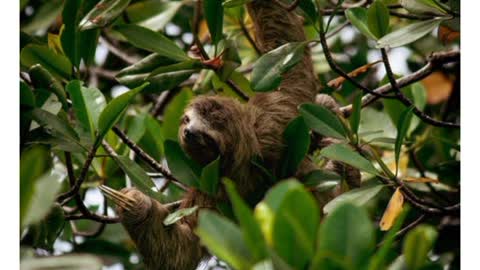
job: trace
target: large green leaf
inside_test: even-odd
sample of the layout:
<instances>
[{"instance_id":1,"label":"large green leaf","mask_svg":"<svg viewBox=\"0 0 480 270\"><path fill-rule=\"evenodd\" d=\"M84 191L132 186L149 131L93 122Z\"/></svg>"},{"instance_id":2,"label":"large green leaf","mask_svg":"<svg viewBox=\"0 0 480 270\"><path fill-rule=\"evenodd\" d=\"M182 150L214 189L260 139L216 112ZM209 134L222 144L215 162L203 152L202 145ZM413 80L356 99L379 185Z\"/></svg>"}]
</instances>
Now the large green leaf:
<instances>
[{"instance_id":1,"label":"large green leaf","mask_svg":"<svg viewBox=\"0 0 480 270\"><path fill-rule=\"evenodd\" d=\"M304 53L304 49L307 43L305 42L292 42L283 45L261 56L256 62L253 69L252 74L251 82L253 90L261 92L264 92L272 90L280 86L282 78L282 74L288 71L295 65L302 60Z\"/></svg>"},{"instance_id":2,"label":"large green leaf","mask_svg":"<svg viewBox=\"0 0 480 270\"><path fill-rule=\"evenodd\" d=\"M123 69L116 74L117 79L126 75L150 73L158 67L171 65L176 63L177 61L156 53L152 53L139 61Z\"/></svg>"},{"instance_id":3,"label":"large green leaf","mask_svg":"<svg viewBox=\"0 0 480 270\"><path fill-rule=\"evenodd\" d=\"M172 19L184 3L183 1L173 2L165 2L154 0L143 1L134 3L128 6L126 13L130 21L131 22L150 29L156 31L163 29Z\"/></svg>"},{"instance_id":4,"label":"large green leaf","mask_svg":"<svg viewBox=\"0 0 480 270\"><path fill-rule=\"evenodd\" d=\"M321 225L319 230L316 255L312 263L311 269L338 269L339 264L344 266L344 269L363 269L374 250L375 246L375 238L374 229L365 210L359 207L349 204L343 204L330 214Z\"/></svg>"},{"instance_id":5,"label":"large green leaf","mask_svg":"<svg viewBox=\"0 0 480 270\"><path fill-rule=\"evenodd\" d=\"M315 104L302 104L299 109L300 114L302 115L308 127L322 135L329 137L332 137L340 139L345 139L346 133L344 128L342 124L338 118L333 112L322 106Z\"/></svg>"},{"instance_id":6,"label":"large green leaf","mask_svg":"<svg viewBox=\"0 0 480 270\"><path fill-rule=\"evenodd\" d=\"M377 41L376 48L383 48L388 47L392 48L402 46L413 42L432 32L444 19L442 18L434 18L434 19L417 22L401 28L386 35Z\"/></svg>"},{"instance_id":7,"label":"large green leaf","mask_svg":"<svg viewBox=\"0 0 480 270\"><path fill-rule=\"evenodd\" d=\"M349 119L351 128L354 134L358 134L358 131L360 123L361 116L362 102L362 96L359 92L354 98L354 100L352 104L352 113Z\"/></svg>"},{"instance_id":8,"label":"large green leaf","mask_svg":"<svg viewBox=\"0 0 480 270\"><path fill-rule=\"evenodd\" d=\"M235 216L239 222L243 234L243 238L246 244L250 250L256 262L266 258L267 254L267 249L266 244L259 225L255 219L252 211L242 199L235 189L235 185L231 180L227 179L224 183L231 202L232 203Z\"/></svg>"},{"instance_id":9,"label":"large green leaf","mask_svg":"<svg viewBox=\"0 0 480 270\"><path fill-rule=\"evenodd\" d=\"M294 175L296 172L298 167L305 157L308 152L310 145L310 137L309 130L304 121L303 117L299 116L291 121L288 125L283 134L284 139L286 144L286 149L282 167L281 177L286 177Z\"/></svg>"},{"instance_id":10,"label":"large green leaf","mask_svg":"<svg viewBox=\"0 0 480 270\"><path fill-rule=\"evenodd\" d=\"M205 166L202 170L199 184L199 188L203 191L214 196L216 195L218 189L218 185L220 178L220 157L217 158L210 163Z\"/></svg>"},{"instance_id":11,"label":"large green leaf","mask_svg":"<svg viewBox=\"0 0 480 270\"><path fill-rule=\"evenodd\" d=\"M398 173L398 163L404 139L407 134L411 121L413 114L413 107L410 108L405 110L400 116L399 122L398 122L397 126L398 128L397 133L397 137L395 143L395 157L396 169L396 173Z\"/></svg>"},{"instance_id":12,"label":"large green leaf","mask_svg":"<svg viewBox=\"0 0 480 270\"><path fill-rule=\"evenodd\" d=\"M378 38L380 38L388 33L389 29L389 9L381 0L377 0L372 3L368 9L367 14L367 21L369 30Z\"/></svg>"},{"instance_id":13,"label":"large green leaf","mask_svg":"<svg viewBox=\"0 0 480 270\"><path fill-rule=\"evenodd\" d=\"M214 0L203 0L203 8L204 14L209 30L213 44L217 44L222 38L223 32L223 19L224 15L222 1Z\"/></svg>"},{"instance_id":14,"label":"large green leaf","mask_svg":"<svg viewBox=\"0 0 480 270\"><path fill-rule=\"evenodd\" d=\"M94 6L94 8L80 21L79 26L82 31L95 28L102 27L113 21L116 17L120 15L128 5L131 0L103 0Z\"/></svg>"},{"instance_id":15,"label":"large green leaf","mask_svg":"<svg viewBox=\"0 0 480 270\"><path fill-rule=\"evenodd\" d=\"M201 241L214 255L223 260L236 269L249 269L254 263L252 255L243 239L241 230L237 226L227 219L209 210L202 210L199 215L199 220L198 225L195 231L200 238Z\"/></svg>"},{"instance_id":16,"label":"large green leaf","mask_svg":"<svg viewBox=\"0 0 480 270\"><path fill-rule=\"evenodd\" d=\"M171 213L164 219L163 224L163 225L168 226L174 224L186 216L188 216L194 213L195 213L198 208L198 206L193 206L195 207L187 208L182 208L172 213Z\"/></svg>"},{"instance_id":17,"label":"large green leaf","mask_svg":"<svg viewBox=\"0 0 480 270\"><path fill-rule=\"evenodd\" d=\"M51 165L51 160L49 151L45 147L41 146L35 146L22 153L21 152L20 167L20 223L23 224L26 216L29 211L32 200L35 193L35 184L38 179L46 172Z\"/></svg>"},{"instance_id":18,"label":"large green leaf","mask_svg":"<svg viewBox=\"0 0 480 270\"><path fill-rule=\"evenodd\" d=\"M106 101L104 96L98 89L94 88L89 88L82 86L82 82L78 80L74 80L69 83L66 88L70 95L72 101L72 105L75 112L77 118L82 126L85 130L89 131L93 138L97 129L98 124L98 120L102 111L106 106Z\"/></svg>"},{"instance_id":19,"label":"large green leaf","mask_svg":"<svg viewBox=\"0 0 480 270\"><path fill-rule=\"evenodd\" d=\"M183 151L178 143L174 141L170 140L166 140L164 144L164 149L169 168L174 176L180 181L184 183L189 186L195 187L199 187L200 176L201 168L198 164L187 156Z\"/></svg>"},{"instance_id":20,"label":"large green leaf","mask_svg":"<svg viewBox=\"0 0 480 270\"><path fill-rule=\"evenodd\" d=\"M28 209L22 221L22 226L36 223L42 220L49 212L52 207L55 200L57 194L60 190L61 186L61 182L65 176L65 172L58 172L54 171L52 172L48 172L39 178L35 180L33 189L34 191L33 195L31 198Z\"/></svg>"},{"instance_id":21,"label":"large green leaf","mask_svg":"<svg viewBox=\"0 0 480 270\"><path fill-rule=\"evenodd\" d=\"M46 69L59 80L63 78L69 78L72 73L72 65L67 57L57 54L47 47L46 46L36 45L31 44L26 46L21 50L20 57L20 61L22 66L29 68L34 65L39 64Z\"/></svg>"},{"instance_id":22,"label":"large green leaf","mask_svg":"<svg viewBox=\"0 0 480 270\"><path fill-rule=\"evenodd\" d=\"M111 101L105 108L100 115L98 121L98 132L97 143L100 143L102 139L105 135L120 119L130 103L133 99L135 95L144 89L148 84L147 82L141 86L137 88L131 90L117 97Z\"/></svg>"},{"instance_id":23,"label":"large green leaf","mask_svg":"<svg viewBox=\"0 0 480 270\"><path fill-rule=\"evenodd\" d=\"M140 48L151 52L155 52L162 56L170 58L174 60L181 61L189 60L189 58L175 43L164 36L162 34L140 26L130 24L126 25L122 25L115 28L118 31L133 45Z\"/></svg>"},{"instance_id":24,"label":"large green leaf","mask_svg":"<svg viewBox=\"0 0 480 270\"><path fill-rule=\"evenodd\" d=\"M344 144L333 144L321 150L321 155L329 159L341 161L361 170L375 175L380 174L375 168L370 161L366 159L355 151L348 145Z\"/></svg>"},{"instance_id":25,"label":"large green leaf","mask_svg":"<svg viewBox=\"0 0 480 270\"><path fill-rule=\"evenodd\" d=\"M60 34L61 43L63 50L72 63L78 68L83 57L85 63L88 65L92 62L96 47L99 31L95 30L80 31L78 26L82 16L85 15L86 9L90 7L92 1L80 0L66 0L62 15L64 27Z\"/></svg>"},{"instance_id":26,"label":"large green leaf","mask_svg":"<svg viewBox=\"0 0 480 270\"><path fill-rule=\"evenodd\" d=\"M68 109L68 104L66 95L63 87L61 83L47 70L39 64L36 64L31 67L29 71L30 79L37 89L40 88L50 91L57 96L58 100L61 102L64 109Z\"/></svg>"},{"instance_id":27,"label":"large green leaf","mask_svg":"<svg viewBox=\"0 0 480 270\"><path fill-rule=\"evenodd\" d=\"M35 108L32 112L32 116L35 121L41 126L45 128L49 133L56 137L64 137L70 140L79 142L79 137L75 130L70 126L68 122L67 122L55 115L39 108Z\"/></svg>"},{"instance_id":28,"label":"large green leaf","mask_svg":"<svg viewBox=\"0 0 480 270\"><path fill-rule=\"evenodd\" d=\"M332 171L324 170L314 170L304 177L303 182L306 187L314 187L317 191L322 192L330 190L337 186L340 182L342 178L340 175Z\"/></svg>"},{"instance_id":29,"label":"large green leaf","mask_svg":"<svg viewBox=\"0 0 480 270\"><path fill-rule=\"evenodd\" d=\"M354 8L350 8L345 11L346 18L350 21L352 25L356 27L362 34L371 39L375 40L377 39L375 35L373 34L368 25L368 20L367 9L362 7L356 7Z\"/></svg>"},{"instance_id":30,"label":"large green leaf","mask_svg":"<svg viewBox=\"0 0 480 270\"><path fill-rule=\"evenodd\" d=\"M58 270L62 269L75 270L82 270L86 269L93 270L100 270L104 267L101 259L97 257L90 255L65 255L63 256L56 256L37 258L31 258L21 261L21 270L34 270L45 269Z\"/></svg>"},{"instance_id":31,"label":"large green leaf","mask_svg":"<svg viewBox=\"0 0 480 270\"><path fill-rule=\"evenodd\" d=\"M267 243L274 248L275 252L287 263L296 269L303 269L314 254L314 250L315 242L312 236L316 234L320 218L320 212L312 195L304 189L303 185L296 181L290 180L280 183L268 192L264 200L255 207L255 215L260 224Z\"/></svg>"},{"instance_id":32,"label":"large green leaf","mask_svg":"<svg viewBox=\"0 0 480 270\"><path fill-rule=\"evenodd\" d=\"M353 189L340 195L336 197L327 204L323 208L324 213L331 213L340 206L345 203L349 203L353 204L357 206L363 206L378 194L382 190L384 186L379 184L372 185L368 185L363 187Z\"/></svg>"},{"instance_id":33,"label":"large green leaf","mask_svg":"<svg viewBox=\"0 0 480 270\"><path fill-rule=\"evenodd\" d=\"M155 188L155 185L151 179L146 173L143 168L138 165L138 164L131 160L126 156L114 156L113 158L115 161L135 185L138 189L144 193L160 202L164 201L161 193L153 191L152 187Z\"/></svg>"},{"instance_id":34,"label":"large green leaf","mask_svg":"<svg viewBox=\"0 0 480 270\"><path fill-rule=\"evenodd\" d=\"M415 270L420 269L427 263L428 257L427 258L428 253L432 248L435 241L437 237L438 233L434 228L428 225L419 225L409 232L405 238L403 246L403 252L405 259L406 264L409 269Z\"/></svg>"},{"instance_id":35,"label":"large green leaf","mask_svg":"<svg viewBox=\"0 0 480 270\"><path fill-rule=\"evenodd\" d=\"M412 13L429 15L438 16L443 16L447 15L445 8L439 1L431 0L400 0L401 4L403 8L407 9L408 11Z\"/></svg>"}]
</instances>

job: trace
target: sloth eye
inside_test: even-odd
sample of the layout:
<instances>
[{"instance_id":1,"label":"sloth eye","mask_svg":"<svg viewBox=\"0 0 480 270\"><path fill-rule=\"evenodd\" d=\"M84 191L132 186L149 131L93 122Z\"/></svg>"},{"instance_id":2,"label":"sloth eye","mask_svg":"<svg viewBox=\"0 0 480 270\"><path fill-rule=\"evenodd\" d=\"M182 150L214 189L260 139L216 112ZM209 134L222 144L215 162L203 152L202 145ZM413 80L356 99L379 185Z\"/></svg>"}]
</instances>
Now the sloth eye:
<instances>
[{"instance_id":1,"label":"sloth eye","mask_svg":"<svg viewBox=\"0 0 480 270\"><path fill-rule=\"evenodd\" d=\"M183 125L184 124L188 124L190 120L188 116L185 115L182 120Z\"/></svg>"}]
</instances>

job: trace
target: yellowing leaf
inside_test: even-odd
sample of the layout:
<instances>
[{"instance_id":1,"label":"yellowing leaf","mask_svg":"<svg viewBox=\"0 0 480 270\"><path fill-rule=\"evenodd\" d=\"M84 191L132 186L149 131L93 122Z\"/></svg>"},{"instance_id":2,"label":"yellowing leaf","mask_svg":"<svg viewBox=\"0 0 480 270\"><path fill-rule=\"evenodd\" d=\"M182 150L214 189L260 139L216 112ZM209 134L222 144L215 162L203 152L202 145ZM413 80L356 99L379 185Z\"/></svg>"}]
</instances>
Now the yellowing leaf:
<instances>
[{"instance_id":1,"label":"yellowing leaf","mask_svg":"<svg viewBox=\"0 0 480 270\"><path fill-rule=\"evenodd\" d=\"M398 162L398 175L401 176L405 174L406 174L408 168L409 156L404 151L402 154L401 152ZM385 151L382 158L386 159L386 163L389 169L394 172L397 171L395 160L394 153L393 151Z\"/></svg>"},{"instance_id":2,"label":"yellowing leaf","mask_svg":"<svg viewBox=\"0 0 480 270\"><path fill-rule=\"evenodd\" d=\"M384 213L380 222L380 228L382 231L386 231L390 229L394 223L396 219L400 214L403 210L404 198L403 194L400 192L400 188L397 188L393 195L392 196Z\"/></svg>"},{"instance_id":3,"label":"yellowing leaf","mask_svg":"<svg viewBox=\"0 0 480 270\"><path fill-rule=\"evenodd\" d=\"M368 71L370 68L379 63L383 61L379 60L371 63L369 63L358 68L349 73L348 72L349 77L355 78L356 77ZM337 88L339 87L345 82L345 78L341 76L338 77L328 82L328 86L333 88Z\"/></svg>"},{"instance_id":4,"label":"yellowing leaf","mask_svg":"<svg viewBox=\"0 0 480 270\"><path fill-rule=\"evenodd\" d=\"M418 177L420 178L412 177L406 177L402 179L404 180L402 181L406 182L421 183L439 183L439 181L438 179L434 179L426 177Z\"/></svg>"}]
</instances>

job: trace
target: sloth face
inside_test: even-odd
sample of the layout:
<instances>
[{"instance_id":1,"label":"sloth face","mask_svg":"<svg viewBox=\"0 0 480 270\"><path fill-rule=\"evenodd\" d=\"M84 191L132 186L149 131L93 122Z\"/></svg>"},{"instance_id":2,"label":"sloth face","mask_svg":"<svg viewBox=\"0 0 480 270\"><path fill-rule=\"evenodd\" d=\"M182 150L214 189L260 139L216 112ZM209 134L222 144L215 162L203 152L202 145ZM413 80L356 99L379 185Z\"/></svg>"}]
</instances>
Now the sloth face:
<instances>
[{"instance_id":1,"label":"sloth face","mask_svg":"<svg viewBox=\"0 0 480 270\"><path fill-rule=\"evenodd\" d=\"M230 133L227 129L231 124L228 123L231 118L231 113L224 98L214 97L200 97L193 101L186 110L181 120L181 125L179 131L179 135L180 143L185 151L196 161L203 165L207 164L225 153L225 144L228 139Z\"/></svg>"}]
</instances>

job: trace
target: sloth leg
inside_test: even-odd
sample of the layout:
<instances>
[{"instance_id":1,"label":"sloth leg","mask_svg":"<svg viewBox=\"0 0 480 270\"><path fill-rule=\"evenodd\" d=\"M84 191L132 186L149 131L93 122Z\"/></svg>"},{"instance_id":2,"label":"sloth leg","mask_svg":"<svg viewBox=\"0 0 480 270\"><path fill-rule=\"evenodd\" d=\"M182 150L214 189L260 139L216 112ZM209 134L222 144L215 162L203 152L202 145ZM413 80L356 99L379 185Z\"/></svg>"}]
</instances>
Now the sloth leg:
<instances>
[{"instance_id":1,"label":"sloth leg","mask_svg":"<svg viewBox=\"0 0 480 270\"><path fill-rule=\"evenodd\" d=\"M168 226L163 226L163 221L169 213L168 209L160 203L134 188L126 188L119 192L102 186L102 191L117 204L117 212L121 219L121 222L136 245L139 252L143 258L147 269L178 270L186 270L195 269L201 260L204 254L198 239L188 225L178 223Z\"/></svg>"}]
</instances>

